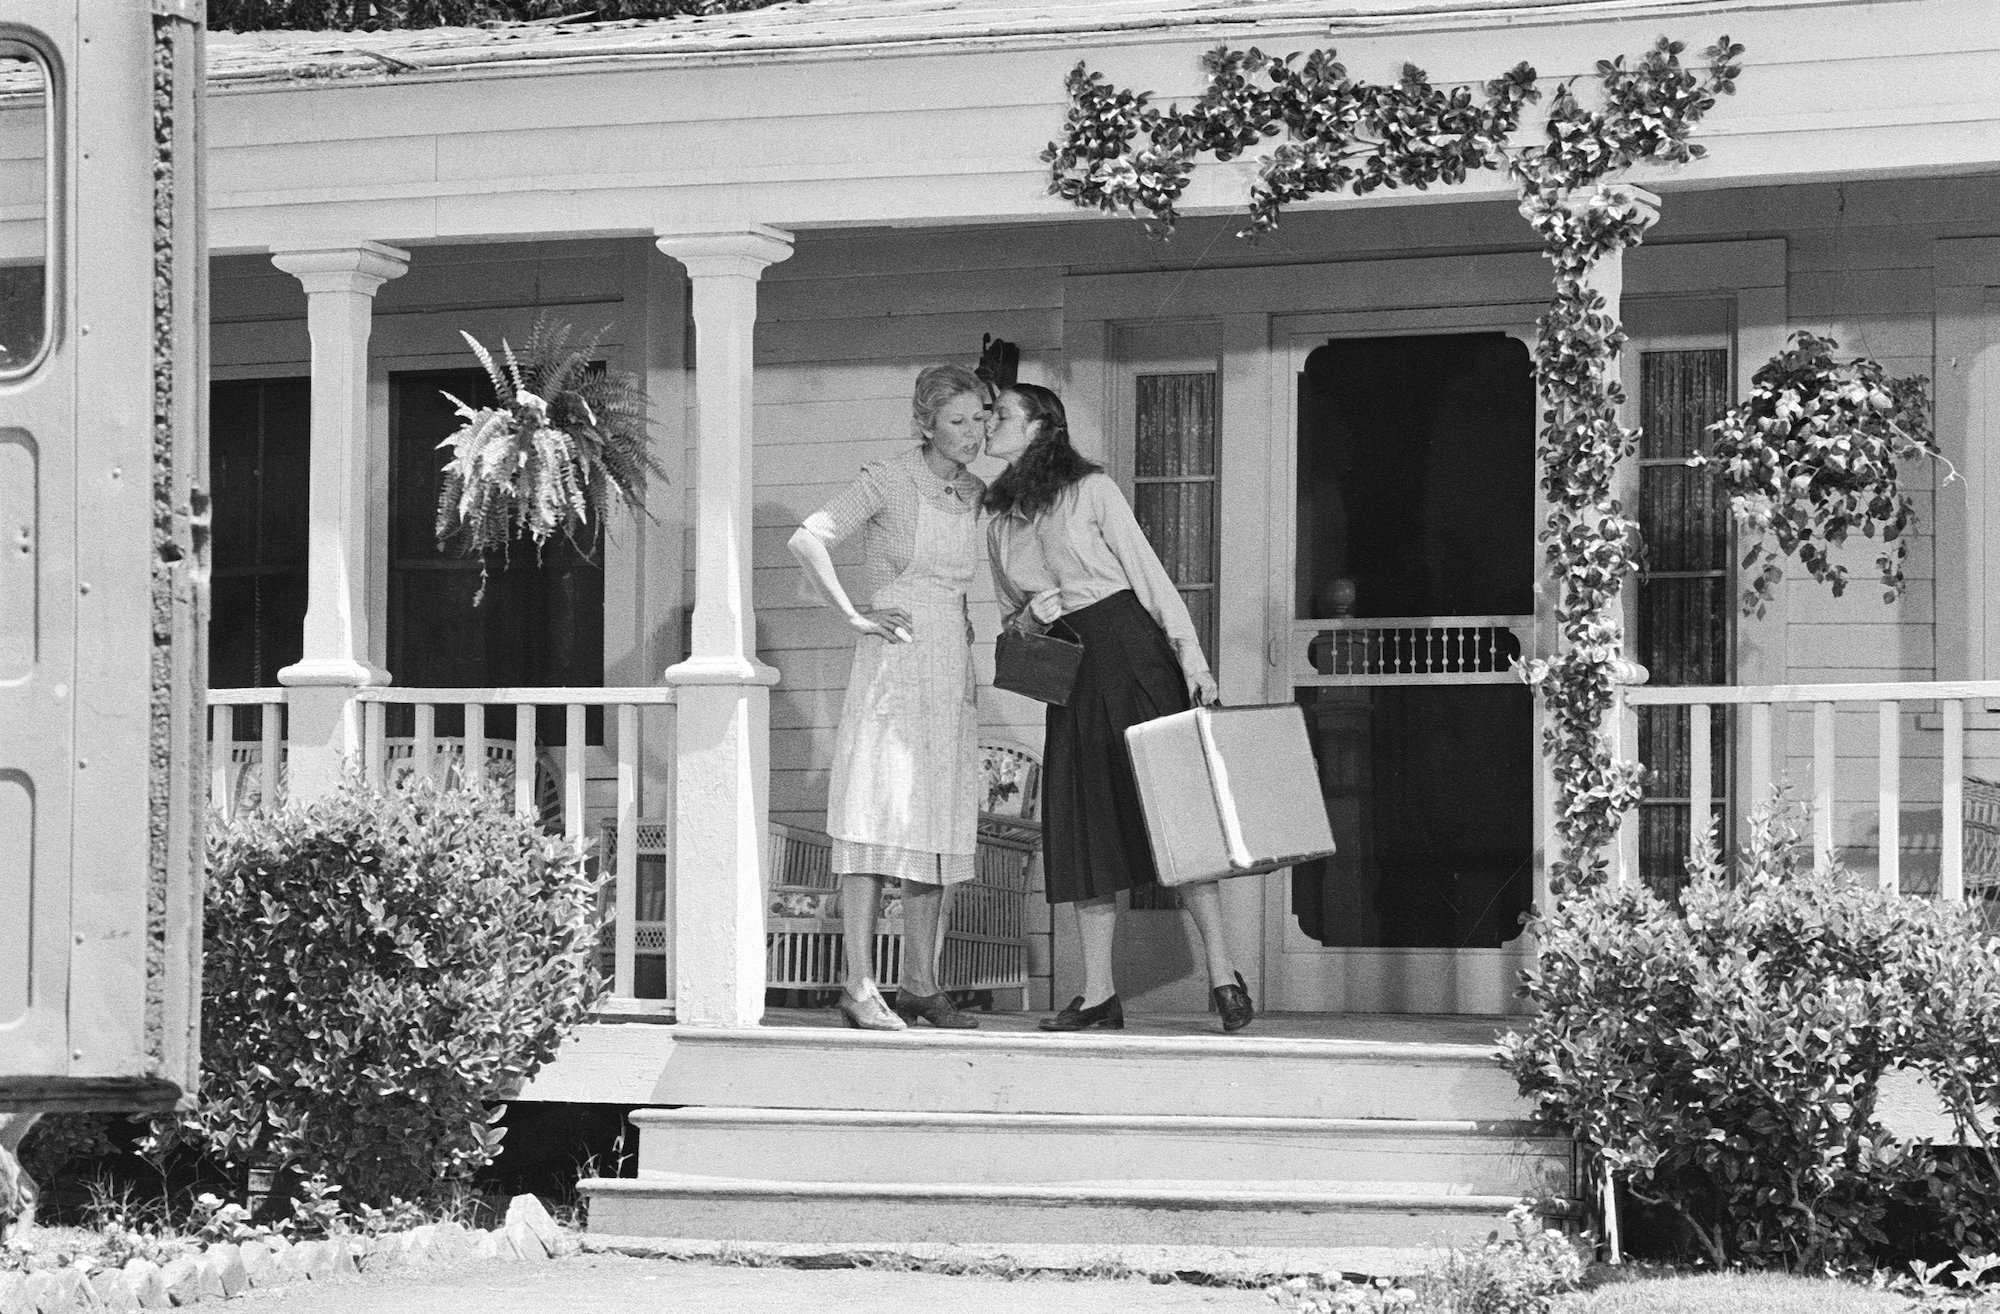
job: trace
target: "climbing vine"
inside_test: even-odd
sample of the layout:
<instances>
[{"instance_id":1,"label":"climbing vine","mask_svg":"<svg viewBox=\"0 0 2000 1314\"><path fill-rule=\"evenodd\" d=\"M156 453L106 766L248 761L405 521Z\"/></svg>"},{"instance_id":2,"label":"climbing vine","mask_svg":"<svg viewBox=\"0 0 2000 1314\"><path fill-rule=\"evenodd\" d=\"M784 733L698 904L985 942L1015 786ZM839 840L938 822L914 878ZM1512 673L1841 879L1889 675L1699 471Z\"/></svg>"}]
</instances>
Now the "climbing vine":
<instances>
[{"instance_id":1,"label":"climbing vine","mask_svg":"<svg viewBox=\"0 0 2000 1314\"><path fill-rule=\"evenodd\" d=\"M1640 796L1641 767L1615 757L1606 724L1623 664L1619 594L1639 555L1639 530L1612 493L1618 462L1632 451L1637 435L1616 420L1623 394L1614 371L1624 334L1594 275L1603 260L1639 243L1657 213L1645 192L1606 180L1639 163L1682 164L1705 153L1691 133L1721 95L1733 93L1743 47L1724 37L1705 51L1699 69L1683 64L1684 44L1663 38L1637 59L1598 62L1596 107L1584 103L1573 78L1554 88L1538 142L1515 142L1525 110L1542 99L1536 71L1524 63L1479 87L1433 85L1423 70L1408 64L1393 84L1353 79L1331 50L1283 56L1218 48L1204 56L1205 90L1188 109L1156 107L1149 93L1120 90L1080 63L1068 77L1070 104L1063 137L1044 150L1052 192L1079 206L1141 216L1156 235L1170 235L1199 154L1226 161L1273 142L1259 161L1242 235L1254 239L1275 229L1285 206L1316 196L1457 183L1477 170L1506 169L1554 268L1555 295L1540 320L1536 358L1544 400L1538 454L1550 515L1539 536L1558 591L1554 606L1564 650L1523 669L1549 709L1543 743L1558 793L1556 822L1563 850L1550 864L1556 887L1601 879L1619 818Z\"/></svg>"},{"instance_id":2,"label":"climbing vine","mask_svg":"<svg viewBox=\"0 0 2000 1314\"><path fill-rule=\"evenodd\" d=\"M1901 464L1923 458L1943 459L1932 437L1928 380L1922 376L1890 378L1879 363L1866 357L1836 361L1837 342L1803 330L1792 335L1789 346L1754 373L1752 393L1709 429L1716 436L1712 453L1699 459L1716 465L1734 517L1755 539L1742 564L1758 571L1740 599L1745 612L1761 616L1784 578L1783 557L1793 556L1838 597L1846 587L1848 571L1833 556L1854 529L1883 543L1877 562L1886 603L1897 600L1904 584L1905 532L1916 522L1915 504L1900 480Z\"/></svg>"}]
</instances>

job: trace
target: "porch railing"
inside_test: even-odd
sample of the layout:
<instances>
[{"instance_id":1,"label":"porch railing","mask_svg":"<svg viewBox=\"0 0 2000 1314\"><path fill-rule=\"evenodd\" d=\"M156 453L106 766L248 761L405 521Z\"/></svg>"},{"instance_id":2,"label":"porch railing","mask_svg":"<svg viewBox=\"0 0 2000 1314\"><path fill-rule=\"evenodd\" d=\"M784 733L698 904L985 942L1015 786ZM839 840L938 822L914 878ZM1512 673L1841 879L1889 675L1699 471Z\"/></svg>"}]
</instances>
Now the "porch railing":
<instances>
[{"instance_id":1,"label":"porch railing","mask_svg":"<svg viewBox=\"0 0 2000 1314\"><path fill-rule=\"evenodd\" d=\"M1878 883L1884 890L1917 893L1903 879L1904 854L1937 846L1937 898L1964 901L1970 874L1977 892L2000 886L2000 787L1987 778L2000 776L2000 743L1990 754L1967 754L1967 705L1978 711L2000 700L2000 680L1719 687L1622 686L1617 714L1621 756L1637 756L1640 708L1687 708L1685 743L1669 747L1685 751L1690 852L1704 840L1720 800L1712 730L1717 716L1738 716L1742 786L1733 800L1741 815L1770 798L1786 766L1798 765L1810 786L1812 841L1816 866L1828 867L1840 851L1841 823L1864 819L1872 802ZM1629 813L1620 834L1619 879L1636 879L1639 841L1637 819ZM1937 835L1904 832L1904 812L1908 804L1938 807ZM1843 760L1840 732L1873 722L1873 752L1848 752ZM1842 795L1842 765L1861 774L1872 756L1874 789ZM1809 723L1809 751L1792 751L1797 722ZM1928 781L1932 763L1939 774L1935 791Z\"/></svg>"},{"instance_id":2,"label":"porch railing","mask_svg":"<svg viewBox=\"0 0 2000 1314\"><path fill-rule=\"evenodd\" d=\"M616 722L605 737L615 751L614 795L609 812L618 843L611 847L614 899L611 996L606 1012L655 1012L668 1010L670 1001L636 998L635 976L641 762L640 709L672 706L676 692L670 687L561 688L425 688L384 686L355 690L354 699L361 723L360 759L365 780L377 788L412 774L423 777L454 770L511 785L515 809L523 815L539 817L574 841L586 837L589 827L588 709L604 707ZM211 803L226 813L275 805L284 795L284 719L288 690L282 688L210 690ZM554 754L538 751L537 724L541 708L562 708L562 742ZM651 747L671 794L674 753L670 729L666 740ZM256 739L235 738L239 708L262 709ZM410 735L387 734L390 708L409 707ZM462 734L439 735L439 710L453 708L462 719ZM511 740L492 733L511 722Z\"/></svg>"}]
</instances>

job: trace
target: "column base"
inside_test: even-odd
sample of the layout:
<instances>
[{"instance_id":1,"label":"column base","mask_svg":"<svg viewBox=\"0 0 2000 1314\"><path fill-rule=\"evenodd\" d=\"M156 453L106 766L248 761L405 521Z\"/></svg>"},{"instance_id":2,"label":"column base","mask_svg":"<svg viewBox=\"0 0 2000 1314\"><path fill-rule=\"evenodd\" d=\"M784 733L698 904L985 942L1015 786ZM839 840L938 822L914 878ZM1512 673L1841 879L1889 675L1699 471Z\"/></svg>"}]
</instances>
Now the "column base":
<instances>
[{"instance_id":1,"label":"column base","mask_svg":"<svg viewBox=\"0 0 2000 1314\"><path fill-rule=\"evenodd\" d=\"M288 687L368 687L386 685L392 682L389 673L379 667L346 658L308 658L280 670L277 675L279 684Z\"/></svg>"},{"instance_id":2,"label":"column base","mask_svg":"<svg viewBox=\"0 0 2000 1314\"><path fill-rule=\"evenodd\" d=\"M776 669L753 659L732 656L720 657L695 656L667 668L663 674L663 683L679 686L752 685L769 687L779 683L780 674Z\"/></svg>"}]
</instances>

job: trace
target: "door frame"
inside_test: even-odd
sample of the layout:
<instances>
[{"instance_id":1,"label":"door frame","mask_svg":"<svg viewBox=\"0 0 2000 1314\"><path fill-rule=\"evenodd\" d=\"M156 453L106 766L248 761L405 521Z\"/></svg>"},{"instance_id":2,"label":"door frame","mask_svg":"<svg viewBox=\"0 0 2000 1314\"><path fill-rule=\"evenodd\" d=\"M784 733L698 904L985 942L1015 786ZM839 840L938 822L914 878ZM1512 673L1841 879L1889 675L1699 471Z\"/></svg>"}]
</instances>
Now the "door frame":
<instances>
[{"instance_id":1,"label":"door frame","mask_svg":"<svg viewBox=\"0 0 2000 1314\"><path fill-rule=\"evenodd\" d=\"M1475 949L1324 947L1300 933L1291 910L1291 872L1286 870L1267 878L1263 928L1268 1008L1385 1013L1505 1013L1516 1004L1512 983L1533 952L1524 933L1500 947ZM1273 548L1269 555L1268 595L1277 602L1270 637L1282 653L1290 649L1297 549L1298 377L1312 351L1341 338L1409 337L1498 332L1524 343L1532 358L1541 303L1504 302L1414 310L1334 312L1273 317L1274 385L1285 390L1282 425L1274 441L1276 486L1271 513ZM1534 898L1542 898L1551 794L1538 751L1545 712L1535 700L1529 757L1519 765L1533 774ZM1550 594L1537 588L1531 633L1521 636L1524 660L1552 652L1556 632ZM1266 666L1266 701L1290 703L1295 697L1288 661ZM1543 522L1547 511L1532 463L1520 476L1535 484L1535 524ZM1534 527L1530 525L1525 548L1535 557Z\"/></svg>"}]
</instances>

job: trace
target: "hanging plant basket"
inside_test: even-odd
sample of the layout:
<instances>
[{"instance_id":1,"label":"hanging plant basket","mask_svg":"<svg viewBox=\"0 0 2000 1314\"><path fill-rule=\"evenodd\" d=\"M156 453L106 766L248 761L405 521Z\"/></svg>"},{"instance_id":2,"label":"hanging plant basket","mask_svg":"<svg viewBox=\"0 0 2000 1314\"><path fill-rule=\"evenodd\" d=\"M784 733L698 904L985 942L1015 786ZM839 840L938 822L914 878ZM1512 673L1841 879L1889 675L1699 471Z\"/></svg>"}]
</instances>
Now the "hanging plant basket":
<instances>
[{"instance_id":1,"label":"hanging plant basket","mask_svg":"<svg viewBox=\"0 0 2000 1314\"><path fill-rule=\"evenodd\" d=\"M1838 597L1849 582L1847 567L1833 558L1852 532L1883 543L1877 562L1886 602L1895 602L1903 588L1907 532L1917 521L1916 509L1902 478L1908 461L1942 458L1933 438L1928 379L1921 375L1890 379L1879 363L1866 357L1837 361L1838 342L1801 330L1791 335L1790 346L1755 372L1752 393L1709 428L1715 439L1711 454L1696 461L1717 466L1734 518L1754 539L1742 562L1757 572L1740 598L1745 613L1762 616L1785 577L1784 558L1794 558Z\"/></svg>"},{"instance_id":2,"label":"hanging plant basket","mask_svg":"<svg viewBox=\"0 0 2000 1314\"><path fill-rule=\"evenodd\" d=\"M465 423L438 446L450 453L444 464L434 531L441 550L461 556L507 556L514 542L526 538L539 550L558 534L586 552L594 549L615 503L643 511L647 479L666 475L650 448L646 394L630 376L592 368L603 330L573 346L574 328L543 314L519 354L503 338L499 359L468 333L462 334L492 381L497 404L479 408L445 392ZM485 570L475 602L484 595Z\"/></svg>"}]
</instances>

